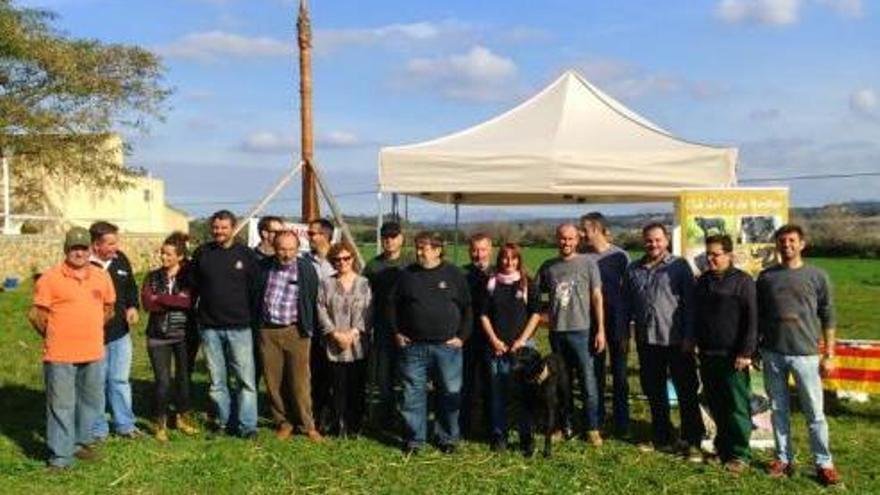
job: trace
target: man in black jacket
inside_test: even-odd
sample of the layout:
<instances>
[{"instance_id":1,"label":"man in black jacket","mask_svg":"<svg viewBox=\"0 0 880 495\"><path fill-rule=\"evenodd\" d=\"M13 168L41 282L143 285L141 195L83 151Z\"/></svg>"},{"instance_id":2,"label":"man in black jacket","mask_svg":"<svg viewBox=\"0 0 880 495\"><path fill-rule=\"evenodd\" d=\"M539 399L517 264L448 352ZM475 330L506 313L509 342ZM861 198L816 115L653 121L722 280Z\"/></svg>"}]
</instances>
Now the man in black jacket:
<instances>
[{"instance_id":1,"label":"man in black jacket","mask_svg":"<svg viewBox=\"0 0 880 495\"><path fill-rule=\"evenodd\" d=\"M234 215L226 209L213 213L210 223L214 241L199 247L193 255L190 268L193 290L197 298L197 317L211 382L209 394L214 404L218 431L226 430L231 416L231 402L227 379L227 369L236 374L238 434L244 438L255 438L257 433L257 397L255 379L255 368L251 325L254 321L252 311L259 288L259 268L252 250L234 240L233 233L236 220Z\"/></svg>"},{"instance_id":2,"label":"man in black jacket","mask_svg":"<svg viewBox=\"0 0 880 495\"><path fill-rule=\"evenodd\" d=\"M138 320L139 296L133 271L130 262L123 252L118 249L118 226L105 221L99 221L92 224L89 229L92 244L90 262L94 265L105 270L111 278L117 295L113 317L104 326L105 357L102 361L102 370L105 386L104 402L100 407L101 414L92 429L93 435L98 439L104 439L109 435L110 427L104 412L109 404L114 430L117 435L127 438L138 438L141 434L135 424L135 418L132 408L132 395L130 381L130 375L132 359L132 343L130 335L130 325L136 324Z\"/></svg>"},{"instance_id":3,"label":"man in black jacket","mask_svg":"<svg viewBox=\"0 0 880 495\"><path fill-rule=\"evenodd\" d=\"M260 288L253 313L256 323L264 376L277 438L282 441L290 437L295 426L312 441L321 441L321 436L316 427L312 414L310 375L310 353L312 336L316 333L316 308L319 279L311 262L298 256L299 240L294 231L280 231L274 239L273 246L274 256L260 260ZM295 422L288 410L288 402L296 408Z\"/></svg>"},{"instance_id":4,"label":"man in black jacket","mask_svg":"<svg viewBox=\"0 0 880 495\"><path fill-rule=\"evenodd\" d=\"M728 471L739 473L746 469L750 458L749 441L751 430L749 369L757 338L757 308L755 284L750 275L732 266L732 241L728 235L716 235L706 238L706 253L709 270L700 276L695 292L696 300L695 334L700 354L700 367L705 397L717 428L715 446L719 457Z\"/></svg>"},{"instance_id":5,"label":"man in black jacket","mask_svg":"<svg viewBox=\"0 0 880 495\"><path fill-rule=\"evenodd\" d=\"M417 263L404 270L393 292L389 322L399 348L399 373L403 391L401 412L405 422L405 453L414 454L425 444L427 437L427 403L426 384L430 376L437 390L436 439L440 450L445 453L452 453L459 438L458 418L461 400L462 346L471 332L472 312L469 290L465 278L459 269L443 260L443 241L438 234L423 232L415 237Z\"/></svg>"},{"instance_id":6,"label":"man in black jacket","mask_svg":"<svg viewBox=\"0 0 880 495\"><path fill-rule=\"evenodd\" d=\"M487 436L488 401L487 396L489 374L486 357L487 344L483 331L474 331L463 347L462 405L459 422L462 435L466 438L483 438ZM473 328L479 329L480 302L494 268L491 264L492 248L492 239L486 234L481 232L472 235L469 240L469 255L471 262L463 267L470 293L474 318Z\"/></svg>"}]
</instances>

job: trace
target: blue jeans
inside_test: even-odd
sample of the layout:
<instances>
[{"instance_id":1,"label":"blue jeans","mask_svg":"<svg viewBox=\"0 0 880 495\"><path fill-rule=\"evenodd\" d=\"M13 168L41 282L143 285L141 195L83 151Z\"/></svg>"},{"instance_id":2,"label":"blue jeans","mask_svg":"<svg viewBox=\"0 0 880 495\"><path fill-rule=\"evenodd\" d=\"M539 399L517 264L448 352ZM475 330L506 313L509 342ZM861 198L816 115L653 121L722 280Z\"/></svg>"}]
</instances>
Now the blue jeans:
<instances>
[{"instance_id":1,"label":"blue jeans","mask_svg":"<svg viewBox=\"0 0 880 495\"><path fill-rule=\"evenodd\" d=\"M584 405L584 421L585 431L599 430L599 400L594 365L594 357L591 350L592 344L589 331L552 331L548 334L552 351L561 354L569 368L576 370L580 391ZM574 411L573 404L570 404L570 411Z\"/></svg>"},{"instance_id":2,"label":"blue jeans","mask_svg":"<svg viewBox=\"0 0 880 495\"><path fill-rule=\"evenodd\" d=\"M204 353L210 377L209 395L214 405L218 424L221 429L227 428L231 413L231 400L228 382L227 368L233 372L236 380L238 432L243 435L257 430L257 395L255 383L255 368L253 348L252 331L248 328L204 328L201 332Z\"/></svg>"},{"instance_id":3,"label":"blue jeans","mask_svg":"<svg viewBox=\"0 0 880 495\"><path fill-rule=\"evenodd\" d=\"M100 409L101 413L94 424L93 431L96 438L104 438L108 436L110 429L105 413L108 405L110 410L114 431L118 434L128 434L135 430L135 418L132 408L132 394L130 382L130 375L132 359L132 343L130 333L125 336L105 344L105 357L100 363L101 371L105 384L105 395L102 401Z\"/></svg>"},{"instance_id":4,"label":"blue jeans","mask_svg":"<svg viewBox=\"0 0 880 495\"><path fill-rule=\"evenodd\" d=\"M607 350L594 356L595 373L597 385L597 393L599 401L598 412L598 421L601 426L605 421L605 402L604 398L606 385L606 353L609 357L612 380L612 394L613 420L615 428L619 431L624 431L628 429L630 420L628 399L629 391L627 371L627 365L628 353L626 340L607 340Z\"/></svg>"},{"instance_id":5,"label":"blue jeans","mask_svg":"<svg viewBox=\"0 0 880 495\"><path fill-rule=\"evenodd\" d=\"M829 438L828 427L823 408L823 393L819 368L820 357L816 355L807 356L785 355L766 350L761 350L764 361L764 373L765 387L771 403L771 414L777 458L786 463L794 461L791 439L788 377L793 375L797 389L800 404L807 421L811 448L816 466L827 467L833 465L832 458L829 448Z\"/></svg>"},{"instance_id":6,"label":"blue jeans","mask_svg":"<svg viewBox=\"0 0 880 495\"><path fill-rule=\"evenodd\" d=\"M489 386L491 435L493 439L506 439L508 426L507 417L507 412L512 384L512 371L514 359L509 353L497 357L490 351L487 358L489 373Z\"/></svg>"},{"instance_id":7,"label":"blue jeans","mask_svg":"<svg viewBox=\"0 0 880 495\"><path fill-rule=\"evenodd\" d=\"M429 376L434 384L437 395L436 427L435 436L440 445L454 444L459 438L459 415L461 399L462 373L462 349L441 343L420 343L416 342L401 348L399 352L399 370L403 393L401 411L406 427L406 447L421 447L427 440L427 399L426 386Z\"/></svg>"},{"instance_id":8,"label":"blue jeans","mask_svg":"<svg viewBox=\"0 0 880 495\"><path fill-rule=\"evenodd\" d=\"M93 427L97 418L101 415L104 392L100 361L76 364L43 362L46 393L46 416L47 420L46 439L49 453L48 464L56 466L69 466L73 461L73 456L77 446L89 445L94 442Z\"/></svg>"}]
</instances>

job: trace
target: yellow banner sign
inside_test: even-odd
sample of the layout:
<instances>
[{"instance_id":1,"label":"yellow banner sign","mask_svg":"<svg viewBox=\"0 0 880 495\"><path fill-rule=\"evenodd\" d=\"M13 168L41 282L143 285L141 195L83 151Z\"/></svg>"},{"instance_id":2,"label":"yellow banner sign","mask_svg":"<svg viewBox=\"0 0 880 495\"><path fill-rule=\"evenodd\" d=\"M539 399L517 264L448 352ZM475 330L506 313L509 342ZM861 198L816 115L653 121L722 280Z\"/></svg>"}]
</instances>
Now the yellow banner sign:
<instances>
[{"instance_id":1,"label":"yellow banner sign","mask_svg":"<svg viewBox=\"0 0 880 495\"><path fill-rule=\"evenodd\" d=\"M712 235L727 234L733 239L736 266L754 275L767 266L775 262L775 256L773 234L777 228L788 222L788 211L789 207L788 188L737 188L733 189L704 189L683 191L676 206L680 231L679 239L682 255L688 259L699 273L706 269L705 252L705 238Z\"/></svg>"}]
</instances>

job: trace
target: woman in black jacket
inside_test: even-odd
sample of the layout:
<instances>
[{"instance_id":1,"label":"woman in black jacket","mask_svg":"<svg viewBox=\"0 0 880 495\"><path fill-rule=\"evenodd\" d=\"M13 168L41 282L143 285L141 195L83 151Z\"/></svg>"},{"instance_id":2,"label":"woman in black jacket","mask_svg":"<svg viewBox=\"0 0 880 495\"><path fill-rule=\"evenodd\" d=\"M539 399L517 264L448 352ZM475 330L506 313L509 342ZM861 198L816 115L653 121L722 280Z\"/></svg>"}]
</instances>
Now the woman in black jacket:
<instances>
[{"instance_id":1,"label":"woman in black jacket","mask_svg":"<svg viewBox=\"0 0 880 495\"><path fill-rule=\"evenodd\" d=\"M172 378L172 360L174 364L174 401L177 429L188 435L197 434L198 430L187 414L190 408L189 389L189 367L187 354L186 335L190 317L191 295L183 271L185 267L187 234L174 232L163 243L160 254L162 266L148 273L142 286L141 296L143 306L149 313L147 328L147 348L155 379L155 422L154 435L157 440L164 442L168 440L167 427L168 410Z\"/></svg>"},{"instance_id":2,"label":"woman in black jacket","mask_svg":"<svg viewBox=\"0 0 880 495\"><path fill-rule=\"evenodd\" d=\"M487 357L490 373L490 414L492 434L491 447L493 451L505 450L507 443L507 408L509 392L512 386L513 355L520 347L533 345L531 341L540 320L539 309L539 292L533 282L529 280L523 261L520 247L513 243L507 243L499 250L496 264L497 272L490 277L482 296L480 322L489 345ZM525 431L521 423L521 432Z\"/></svg>"}]
</instances>

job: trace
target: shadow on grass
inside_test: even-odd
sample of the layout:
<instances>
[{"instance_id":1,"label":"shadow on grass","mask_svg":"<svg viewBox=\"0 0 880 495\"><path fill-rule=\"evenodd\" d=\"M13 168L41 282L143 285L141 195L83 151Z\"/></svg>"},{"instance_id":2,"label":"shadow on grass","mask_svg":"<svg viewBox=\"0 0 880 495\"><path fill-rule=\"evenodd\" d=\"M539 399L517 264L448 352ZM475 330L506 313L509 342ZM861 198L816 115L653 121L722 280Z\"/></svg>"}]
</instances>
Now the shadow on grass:
<instances>
[{"instance_id":1,"label":"shadow on grass","mask_svg":"<svg viewBox=\"0 0 880 495\"><path fill-rule=\"evenodd\" d=\"M132 404L135 415L151 422L155 415L154 381L149 379L133 378L131 382L133 400ZM199 380L193 380L190 385L189 390L191 411L196 412L207 411L210 406L210 401L208 395L208 390L209 386L206 382ZM169 406L174 410L174 398L173 394Z\"/></svg>"},{"instance_id":2,"label":"shadow on grass","mask_svg":"<svg viewBox=\"0 0 880 495\"><path fill-rule=\"evenodd\" d=\"M41 460L45 459L47 454L45 443L45 391L30 388L20 385L4 385L0 390L0 395L3 399L3 404L0 408L0 433L14 442L28 458Z\"/></svg>"}]
</instances>

